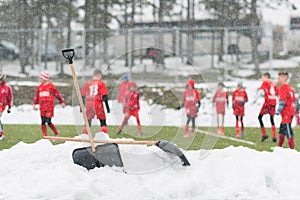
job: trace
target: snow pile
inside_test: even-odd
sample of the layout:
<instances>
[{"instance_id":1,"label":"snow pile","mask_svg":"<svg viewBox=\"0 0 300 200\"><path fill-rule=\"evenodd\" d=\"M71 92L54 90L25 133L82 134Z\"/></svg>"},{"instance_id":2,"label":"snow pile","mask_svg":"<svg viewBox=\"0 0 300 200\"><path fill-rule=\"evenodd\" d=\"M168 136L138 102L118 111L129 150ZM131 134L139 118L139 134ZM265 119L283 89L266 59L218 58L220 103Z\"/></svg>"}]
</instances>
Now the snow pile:
<instances>
[{"instance_id":1,"label":"snow pile","mask_svg":"<svg viewBox=\"0 0 300 200\"><path fill-rule=\"evenodd\" d=\"M177 162L172 162L171 156L154 146L147 147L142 145L135 146L131 145L120 145L121 155L124 162L124 169L107 167L94 169L89 171L73 163L71 156L73 149L82 147L82 143L68 142L54 146L47 140L40 140L33 144L19 143L10 149L0 152L1 187L0 194L0 199L29 199L57 199L61 200L70 199L150 199L154 200L181 199L195 200L202 199L245 199L249 200L264 199L298 199L300 194L298 187L300 178L299 170L300 162L300 153L293 150L276 148L274 152L259 152L243 147L231 147L221 150L212 150L188 151L184 152L191 163L191 167L183 167ZM123 173L123 169L129 173Z\"/></svg>"}]
</instances>

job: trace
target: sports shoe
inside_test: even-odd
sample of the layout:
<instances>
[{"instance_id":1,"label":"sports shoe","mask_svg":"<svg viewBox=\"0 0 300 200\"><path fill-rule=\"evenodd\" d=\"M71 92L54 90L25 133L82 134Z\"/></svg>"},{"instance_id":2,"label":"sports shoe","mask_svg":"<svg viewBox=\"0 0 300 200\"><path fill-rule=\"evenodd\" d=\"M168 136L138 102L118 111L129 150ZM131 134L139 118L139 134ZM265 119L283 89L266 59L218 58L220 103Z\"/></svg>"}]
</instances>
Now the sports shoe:
<instances>
[{"instance_id":1,"label":"sports shoe","mask_svg":"<svg viewBox=\"0 0 300 200\"><path fill-rule=\"evenodd\" d=\"M245 134L244 132L241 132L240 135L241 139Z\"/></svg>"},{"instance_id":2,"label":"sports shoe","mask_svg":"<svg viewBox=\"0 0 300 200\"><path fill-rule=\"evenodd\" d=\"M139 131L138 136L142 136L143 134L144 133L140 132Z\"/></svg>"},{"instance_id":3,"label":"sports shoe","mask_svg":"<svg viewBox=\"0 0 300 200\"><path fill-rule=\"evenodd\" d=\"M240 138L240 134L236 134L236 138Z\"/></svg>"},{"instance_id":4,"label":"sports shoe","mask_svg":"<svg viewBox=\"0 0 300 200\"><path fill-rule=\"evenodd\" d=\"M277 138L275 137L273 137L272 140L272 142L276 143L277 142Z\"/></svg>"},{"instance_id":5,"label":"sports shoe","mask_svg":"<svg viewBox=\"0 0 300 200\"><path fill-rule=\"evenodd\" d=\"M224 128L221 128L221 135L225 135Z\"/></svg>"},{"instance_id":6,"label":"sports shoe","mask_svg":"<svg viewBox=\"0 0 300 200\"><path fill-rule=\"evenodd\" d=\"M263 135L261 141L262 142L264 142L267 138L268 140L268 135Z\"/></svg>"},{"instance_id":7,"label":"sports shoe","mask_svg":"<svg viewBox=\"0 0 300 200\"><path fill-rule=\"evenodd\" d=\"M56 141L55 137L59 137L59 135L58 134L54 134L54 139L52 139L52 142L56 142L57 140Z\"/></svg>"},{"instance_id":8,"label":"sports shoe","mask_svg":"<svg viewBox=\"0 0 300 200\"><path fill-rule=\"evenodd\" d=\"M122 131L120 129L117 133L117 135L120 135Z\"/></svg>"},{"instance_id":9,"label":"sports shoe","mask_svg":"<svg viewBox=\"0 0 300 200\"><path fill-rule=\"evenodd\" d=\"M5 137L5 135L0 135L0 141L4 139Z\"/></svg>"}]
</instances>

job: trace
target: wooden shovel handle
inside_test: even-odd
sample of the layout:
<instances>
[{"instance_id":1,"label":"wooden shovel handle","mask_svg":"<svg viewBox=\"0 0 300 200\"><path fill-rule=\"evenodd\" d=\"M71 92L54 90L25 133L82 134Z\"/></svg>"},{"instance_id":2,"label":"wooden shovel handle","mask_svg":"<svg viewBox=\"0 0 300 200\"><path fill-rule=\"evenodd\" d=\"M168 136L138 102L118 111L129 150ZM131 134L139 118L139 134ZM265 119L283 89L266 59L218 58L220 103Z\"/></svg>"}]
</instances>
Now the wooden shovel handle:
<instances>
[{"instance_id":1,"label":"wooden shovel handle","mask_svg":"<svg viewBox=\"0 0 300 200\"><path fill-rule=\"evenodd\" d=\"M95 143L107 143L112 144L110 143L121 144L128 144L145 145L154 145L158 144L159 141L146 141L148 140L140 141L135 141L123 140L115 139L111 139L109 140L92 140L94 144ZM66 141L81 142L90 142L90 140L88 139L75 138L65 137L59 137L47 136L42 137L45 139L54 140Z\"/></svg>"},{"instance_id":2,"label":"wooden shovel handle","mask_svg":"<svg viewBox=\"0 0 300 200\"><path fill-rule=\"evenodd\" d=\"M70 64L71 71L73 79L75 89L79 102L80 107L82 111L83 116L85 125L87 130L90 144L91 144L92 152L95 152L96 150L94 145L93 140L92 134L89 126L88 121L85 110L85 108L80 91L80 90L76 74L75 69L73 64Z\"/></svg>"}]
</instances>

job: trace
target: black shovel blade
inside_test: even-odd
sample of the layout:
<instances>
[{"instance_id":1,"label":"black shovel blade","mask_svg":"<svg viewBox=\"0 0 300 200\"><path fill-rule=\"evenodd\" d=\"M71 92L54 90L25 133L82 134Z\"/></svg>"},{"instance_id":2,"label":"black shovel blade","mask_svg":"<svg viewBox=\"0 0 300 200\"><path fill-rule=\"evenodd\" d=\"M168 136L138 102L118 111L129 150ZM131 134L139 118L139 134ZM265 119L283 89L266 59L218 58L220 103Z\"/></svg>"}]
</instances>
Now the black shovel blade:
<instances>
[{"instance_id":1,"label":"black shovel blade","mask_svg":"<svg viewBox=\"0 0 300 200\"><path fill-rule=\"evenodd\" d=\"M83 148L75 149L72 155L74 163L80 166L84 167L88 170L94 169L94 168L98 166L98 163L97 163L93 153L92 152L91 147L85 147Z\"/></svg>"},{"instance_id":2,"label":"black shovel blade","mask_svg":"<svg viewBox=\"0 0 300 200\"><path fill-rule=\"evenodd\" d=\"M179 157L181 159L183 167L184 166L190 166L190 163L189 162L181 150L175 145L174 144L164 140L160 140L156 145L164 151L175 155Z\"/></svg>"},{"instance_id":3,"label":"black shovel blade","mask_svg":"<svg viewBox=\"0 0 300 200\"><path fill-rule=\"evenodd\" d=\"M98 162L104 165L107 165L111 167L114 166L119 167L123 167L123 161L122 161L119 148L117 144L104 144L102 145L98 145L96 148L95 157Z\"/></svg>"},{"instance_id":4,"label":"black shovel blade","mask_svg":"<svg viewBox=\"0 0 300 200\"><path fill-rule=\"evenodd\" d=\"M105 144L103 145L98 145L96 148L96 152L94 153L92 152L91 147L87 147L76 149L74 150L72 155L74 163L81 166L85 167L88 170L93 169L96 167L103 167L107 165L111 167L113 166L122 167L123 167L123 163L121 157L118 145L116 144Z\"/></svg>"}]
</instances>

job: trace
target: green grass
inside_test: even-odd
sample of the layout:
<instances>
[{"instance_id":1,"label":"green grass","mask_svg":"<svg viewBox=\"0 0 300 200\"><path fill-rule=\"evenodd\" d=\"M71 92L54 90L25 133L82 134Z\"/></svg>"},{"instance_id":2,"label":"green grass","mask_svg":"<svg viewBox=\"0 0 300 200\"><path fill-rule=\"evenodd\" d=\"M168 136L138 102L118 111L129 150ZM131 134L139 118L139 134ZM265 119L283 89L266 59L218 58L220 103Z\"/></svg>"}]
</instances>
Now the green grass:
<instances>
[{"instance_id":1,"label":"green grass","mask_svg":"<svg viewBox=\"0 0 300 200\"><path fill-rule=\"evenodd\" d=\"M270 151L270 147L277 145L271 141L271 130L267 127L267 132L270 138L264 142L260 142L261 136L260 128L246 128L246 134L243 139L256 143L256 145L250 145L233 141L226 139L218 138L198 133L191 139L182 138L183 132L182 128L166 126L167 127L159 127L153 126L147 127L143 127L143 136L141 137L137 135L137 128L134 126L125 127L124 132L119 136L116 135L118 128L117 126L109 126L110 138L125 137L133 138L136 140L166 140L176 144L181 148L190 150L207 149L221 149L232 145L235 146L244 146L261 151ZM39 125L5 125L6 138L0 142L0 150L9 148L21 141L28 143L33 143L43 137ZM60 131L60 135L66 137L73 137L78 135L81 131L82 126L64 125L57 125L58 130ZM300 151L300 140L298 136L300 131L298 128L294 128L295 142L295 148ZM235 136L235 127L225 127L225 135L231 137ZM92 126L92 132L95 133L99 131L99 126ZM48 128L48 135L53 135L51 130ZM203 127L198 128L206 131L210 129ZM286 140L283 147L288 148ZM54 144L59 144L63 142L54 142Z\"/></svg>"}]
</instances>

